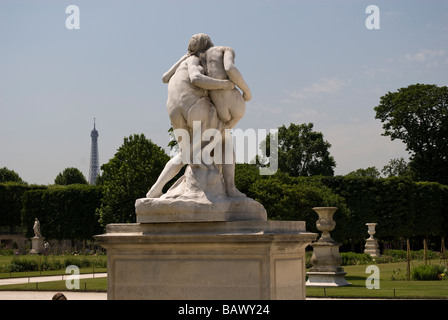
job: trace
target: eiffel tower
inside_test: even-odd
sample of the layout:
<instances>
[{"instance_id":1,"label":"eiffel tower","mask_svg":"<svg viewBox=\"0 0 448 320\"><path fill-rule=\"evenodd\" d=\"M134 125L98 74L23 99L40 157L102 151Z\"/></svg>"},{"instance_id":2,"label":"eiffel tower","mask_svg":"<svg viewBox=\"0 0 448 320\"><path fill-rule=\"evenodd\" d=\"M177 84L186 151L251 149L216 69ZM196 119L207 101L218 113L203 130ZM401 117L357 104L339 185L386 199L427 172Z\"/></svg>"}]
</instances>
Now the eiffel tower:
<instances>
[{"instance_id":1,"label":"eiffel tower","mask_svg":"<svg viewBox=\"0 0 448 320\"><path fill-rule=\"evenodd\" d=\"M95 185L96 180L98 175L99 175L99 165L98 144L98 137L99 135L97 130L96 129L95 117L94 119L94 127L92 131L91 132L91 140L92 138L91 147L90 163L89 178L89 182L91 185Z\"/></svg>"}]
</instances>

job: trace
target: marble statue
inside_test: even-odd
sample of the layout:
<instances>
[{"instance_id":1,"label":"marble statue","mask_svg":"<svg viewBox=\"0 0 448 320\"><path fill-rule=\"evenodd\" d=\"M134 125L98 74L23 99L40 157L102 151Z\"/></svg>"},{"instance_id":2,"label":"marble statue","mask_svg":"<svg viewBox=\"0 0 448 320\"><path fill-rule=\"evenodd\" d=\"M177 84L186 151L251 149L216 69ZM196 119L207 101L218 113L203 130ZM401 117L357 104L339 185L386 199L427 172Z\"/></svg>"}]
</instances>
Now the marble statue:
<instances>
[{"instance_id":1,"label":"marble statue","mask_svg":"<svg viewBox=\"0 0 448 320\"><path fill-rule=\"evenodd\" d=\"M113 261L108 267L108 300L188 300L192 299L211 300L228 300L305 299L305 247L316 238L316 234L307 232L305 221L268 221L266 211L263 205L240 192L234 185L235 156L229 142L233 139L229 132L244 115L246 102L252 98L250 90L234 63L235 53L230 47L215 46L206 34L195 34L190 40L187 53L176 62L163 76L162 81L168 84L168 98L166 106L180 152L168 161L158 179L148 192L145 198L135 199L136 223L113 223L107 225L105 234L95 236L96 241L107 250L108 261ZM186 172L165 192L164 186L178 174L184 166Z\"/></svg>"},{"instance_id":2,"label":"marble statue","mask_svg":"<svg viewBox=\"0 0 448 320\"><path fill-rule=\"evenodd\" d=\"M235 165L233 149L231 151L230 161L222 156L222 161L213 163L195 162L197 154L193 154L198 147L201 152L209 151L214 142L222 155L229 152L225 147L231 137L229 132L243 116L245 111L245 102L250 100L252 96L249 88L235 64L235 54L233 48L222 46L214 46L210 38L204 33L192 35L188 47L188 52L177 61L162 77L162 81L168 84L168 97L166 107L177 141L188 139L189 147L187 151L182 150L167 163L155 184L151 188L144 199L138 199L136 205L137 212L159 210L154 207L166 206L164 200L175 199L182 202L177 202L183 210L187 201L191 212L199 210L194 203L220 203L221 208L214 210L223 211L236 210L228 208L239 202L237 211L246 210L241 207L241 202L250 202L257 207L256 211L265 211L260 204L247 197L235 187L234 179ZM185 175L177 181L164 195L162 191L164 186L179 173L186 164ZM200 147L194 137L199 134L201 138L211 129L216 130L219 134L219 140L215 137L209 140L199 139ZM175 202L170 201L171 210L176 207ZM178 131L188 133L179 137ZM248 210L253 212L253 207Z\"/></svg>"},{"instance_id":3,"label":"marble statue","mask_svg":"<svg viewBox=\"0 0 448 320\"><path fill-rule=\"evenodd\" d=\"M35 221L33 227L34 235L35 235L32 239L31 237L32 243L32 247L30 251L30 254L39 254L43 252L44 248L44 239L41 234L40 225L38 218L35 218Z\"/></svg>"},{"instance_id":4,"label":"marble statue","mask_svg":"<svg viewBox=\"0 0 448 320\"><path fill-rule=\"evenodd\" d=\"M35 237L42 238L41 232L40 229L40 223L38 219L39 218L35 218L35 222L33 226L33 230L35 235Z\"/></svg>"}]
</instances>

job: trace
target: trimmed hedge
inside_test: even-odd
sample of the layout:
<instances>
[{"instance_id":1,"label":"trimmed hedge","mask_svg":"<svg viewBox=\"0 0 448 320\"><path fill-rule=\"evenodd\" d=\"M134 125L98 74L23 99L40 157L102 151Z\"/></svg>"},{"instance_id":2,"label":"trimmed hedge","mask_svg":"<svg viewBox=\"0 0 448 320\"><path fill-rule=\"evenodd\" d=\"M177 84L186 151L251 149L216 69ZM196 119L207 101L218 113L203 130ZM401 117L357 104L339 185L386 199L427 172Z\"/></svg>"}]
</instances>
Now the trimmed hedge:
<instances>
[{"instance_id":1,"label":"trimmed hedge","mask_svg":"<svg viewBox=\"0 0 448 320\"><path fill-rule=\"evenodd\" d=\"M308 230L315 232L315 222L318 216L310 209L314 206L336 206L340 208L334 217L337 224L335 229L332 233L337 241L351 240L364 240L367 236L366 222L378 222L375 237L409 238L413 236L448 236L448 186L432 182L416 182L406 178L393 177L389 178L382 178L343 176L324 177L320 176L294 178L280 172L270 176L260 176L256 167L248 164L242 165L236 165L235 181L238 188L249 196L261 202L267 210L269 219L282 220L306 220Z\"/></svg>"},{"instance_id":2,"label":"trimmed hedge","mask_svg":"<svg viewBox=\"0 0 448 320\"><path fill-rule=\"evenodd\" d=\"M345 230L350 217L350 211L347 207L343 198L335 193L329 188L317 181L312 181L299 177L291 177L282 173L277 173L276 175L263 177L254 181L247 190L242 190L250 197L263 204L268 214L268 219L273 220L305 221L307 230L311 232L319 232L316 227L316 222L318 218L318 214L312 209L313 207L330 206L339 207L333 217L337 223L337 227L331 234L335 240L340 241L345 240ZM247 186L248 178L243 179Z\"/></svg>"},{"instance_id":3,"label":"trimmed hedge","mask_svg":"<svg viewBox=\"0 0 448 320\"><path fill-rule=\"evenodd\" d=\"M79 240L91 239L93 235L102 233L103 229L98 222L99 218L95 210L100 207L102 195L102 188L97 186L79 185L71 185L67 186L53 186L43 190L34 190L26 192L23 196L22 224L26 227L26 236L30 237L34 236L33 227L35 218L38 218L41 224L41 233L47 239L64 240L62 239Z\"/></svg>"},{"instance_id":4,"label":"trimmed hedge","mask_svg":"<svg viewBox=\"0 0 448 320\"><path fill-rule=\"evenodd\" d=\"M22 202L22 198L25 192L32 190L43 190L46 188L45 186L29 185L19 183L9 182L4 183L0 183L0 227L5 228L7 232L12 233L17 232L17 229L21 229L21 220Z\"/></svg>"},{"instance_id":5,"label":"trimmed hedge","mask_svg":"<svg viewBox=\"0 0 448 320\"><path fill-rule=\"evenodd\" d=\"M17 258L13 258L11 262L6 265L0 266L0 272L18 272L39 271L60 270L64 269L70 265L75 265L81 268L92 268L90 267L107 268L107 260L99 258L97 259L90 259L82 257L67 257L62 260L53 257L43 256L43 259L39 259Z\"/></svg>"},{"instance_id":6,"label":"trimmed hedge","mask_svg":"<svg viewBox=\"0 0 448 320\"><path fill-rule=\"evenodd\" d=\"M376 257L374 262L370 255L366 253L340 252L340 255L342 259L341 266L354 265L366 265L376 263L385 263L406 262L406 250L385 250L383 254L379 257ZM416 261L423 261L423 250L415 251L410 250L411 260ZM428 259L433 260L437 260L441 259L441 253L428 250ZM312 266L310 259L312 256L313 251L306 251L306 267L309 268Z\"/></svg>"},{"instance_id":7,"label":"trimmed hedge","mask_svg":"<svg viewBox=\"0 0 448 320\"><path fill-rule=\"evenodd\" d=\"M402 262L407 261L407 250L395 250L389 249L385 250L380 258L385 262ZM410 250L410 255L412 260L423 261L424 257L424 250L417 250L419 251ZM432 260L442 259L442 256L440 252L436 252L431 250L427 250L427 259Z\"/></svg>"},{"instance_id":8,"label":"trimmed hedge","mask_svg":"<svg viewBox=\"0 0 448 320\"><path fill-rule=\"evenodd\" d=\"M448 236L448 186L432 182L416 182L406 178L382 178L378 179L363 177L356 177L338 176L336 177L313 177L309 179L320 181L330 188L337 194L343 197L352 214L347 231L347 237L360 238L365 238L367 230L365 223L370 222L378 222L375 237L402 237L406 238L414 236Z\"/></svg>"},{"instance_id":9,"label":"trimmed hedge","mask_svg":"<svg viewBox=\"0 0 448 320\"><path fill-rule=\"evenodd\" d=\"M317 206L335 206L339 208L334 217L337 224L332 236L336 241L343 242L350 239L363 241L367 236L366 222L378 222L375 238L408 238L414 236L448 236L448 186L432 182L417 182L404 178L379 178L341 176L329 177L300 177L294 178L280 172L270 176L260 176L257 167L247 164L236 166L235 181L238 188L252 198L262 203L267 208L269 220L301 220L306 222L308 231L317 232L315 225L318 216L311 208ZM12 232L25 228L27 237L33 237L32 227L36 217L40 219L43 235L48 239L61 239L84 240L103 232L103 227L98 223L99 217L97 213L103 197L102 188L98 186L77 185L63 186L32 186L16 183L1 183L0 188L0 229Z\"/></svg>"},{"instance_id":10,"label":"trimmed hedge","mask_svg":"<svg viewBox=\"0 0 448 320\"><path fill-rule=\"evenodd\" d=\"M373 259L369 254L365 253L344 252L341 252L340 255L342 259L342 261L341 265L345 266L346 265L358 265L371 264L373 263Z\"/></svg>"}]
</instances>

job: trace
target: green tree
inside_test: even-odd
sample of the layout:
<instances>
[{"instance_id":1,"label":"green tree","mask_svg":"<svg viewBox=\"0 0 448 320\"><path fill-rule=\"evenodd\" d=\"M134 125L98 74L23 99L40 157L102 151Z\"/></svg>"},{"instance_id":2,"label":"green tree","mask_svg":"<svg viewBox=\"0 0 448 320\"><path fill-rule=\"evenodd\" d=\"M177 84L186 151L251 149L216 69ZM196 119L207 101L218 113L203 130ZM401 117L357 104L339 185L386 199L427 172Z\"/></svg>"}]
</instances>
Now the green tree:
<instances>
[{"instance_id":1,"label":"green tree","mask_svg":"<svg viewBox=\"0 0 448 320\"><path fill-rule=\"evenodd\" d=\"M407 150L411 153L410 162L410 167L414 178L421 181L433 181L448 184L448 86L439 87L435 85L416 84L400 89L396 92L389 92L380 98L380 104L374 108L377 118L383 123L384 135L389 136L393 140L398 139L403 141L406 145Z\"/></svg>"},{"instance_id":2,"label":"green tree","mask_svg":"<svg viewBox=\"0 0 448 320\"><path fill-rule=\"evenodd\" d=\"M275 153L277 151L278 163L278 170L288 174L293 177L319 175L330 176L334 175L334 169L336 165L334 158L330 155L329 150L331 146L330 142L325 141L321 132L313 131L313 123L299 125L291 124L287 129L284 125L278 129L277 135L278 146L278 150L274 150L270 150L270 142L269 135L266 140L266 144L262 143L261 146L262 149L266 146L264 151L266 155L271 155L271 151Z\"/></svg>"},{"instance_id":3,"label":"green tree","mask_svg":"<svg viewBox=\"0 0 448 320\"><path fill-rule=\"evenodd\" d=\"M9 169L5 167L1 168L0 169L0 183L9 182L13 182L22 183L26 184L15 171Z\"/></svg>"},{"instance_id":4,"label":"green tree","mask_svg":"<svg viewBox=\"0 0 448 320\"><path fill-rule=\"evenodd\" d=\"M365 177L378 178L380 177L380 173L378 169L375 167L369 167L365 169L358 169L347 174L347 176L358 177Z\"/></svg>"},{"instance_id":5,"label":"green tree","mask_svg":"<svg viewBox=\"0 0 448 320\"><path fill-rule=\"evenodd\" d=\"M118 222L124 223L131 222L135 222L135 200L144 197L148 191L150 187L154 184L169 158L162 148L158 146L148 139L143 134L135 135L124 138L124 142L112 159L101 167L103 173L100 180L103 187L103 197L101 206L99 210L100 221L103 226L109 223Z\"/></svg>"},{"instance_id":6,"label":"green tree","mask_svg":"<svg viewBox=\"0 0 448 320\"><path fill-rule=\"evenodd\" d=\"M235 167L235 185L239 191L243 192L247 195L249 195L249 189L256 181L262 177L259 172L259 168L254 164L241 163L237 163Z\"/></svg>"},{"instance_id":7,"label":"green tree","mask_svg":"<svg viewBox=\"0 0 448 320\"><path fill-rule=\"evenodd\" d=\"M61 173L59 173L55 179L55 184L60 185L82 184L88 184L88 183L82 172L80 170L76 168L70 167L71 168L67 168Z\"/></svg>"},{"instance_id":8,"label":"green tree","mask_svg":"<svg viewBox=\"0 0 448 320\"><path fill-rule=\"evenodd\" d=\"M381 171L386 177L403 177L408 176L410 175L408 163L403 159L405 158L399 158L395 159L391 159L387 165L385 165Z\"/></svg>"}]
</instances>

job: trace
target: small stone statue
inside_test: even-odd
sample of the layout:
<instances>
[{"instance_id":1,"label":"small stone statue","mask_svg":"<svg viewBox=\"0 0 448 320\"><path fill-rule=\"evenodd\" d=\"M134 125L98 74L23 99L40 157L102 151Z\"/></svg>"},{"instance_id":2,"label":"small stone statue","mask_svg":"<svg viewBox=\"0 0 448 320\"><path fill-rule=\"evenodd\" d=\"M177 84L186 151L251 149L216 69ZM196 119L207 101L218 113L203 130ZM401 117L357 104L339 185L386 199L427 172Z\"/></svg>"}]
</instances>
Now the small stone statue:
<instances>
[{"instance_id":1,"label":"small stone statue","mask_svg":"<svg viewBox=\"0 0 448 320\"><path fill-rule=\"evenodd\" d=\"M40 223L38 219L36 218L35 217L35 222L33 228L35 236L35 237L42 238L41 232L40 229Z\"/></svg>"}]
</instances>

